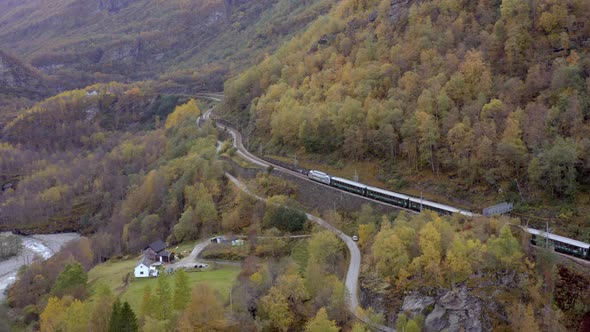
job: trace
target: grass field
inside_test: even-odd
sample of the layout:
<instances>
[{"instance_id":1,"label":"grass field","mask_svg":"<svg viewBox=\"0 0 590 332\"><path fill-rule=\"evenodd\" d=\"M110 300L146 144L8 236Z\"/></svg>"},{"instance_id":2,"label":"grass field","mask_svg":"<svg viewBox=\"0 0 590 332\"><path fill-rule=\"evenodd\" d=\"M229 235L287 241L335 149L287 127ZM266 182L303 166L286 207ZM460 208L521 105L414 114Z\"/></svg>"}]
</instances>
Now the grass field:
<instances>
[{"instance_id":1,"label":"grass field","mask_svg":"<svg viewBox=\"0 0 590 332\"><path fill-rule=\"evenodd\" d=\"M187 273L190 285L195 285L202 282L220 293L222 297L222 301L227 301L229 298L229 292L239 272L240 268L235 266L219 265L219 269L212 269L199 272L191 272ZM134 279L122 294L121 299L128 302L135 311L139 310L143 294L144 288L148 285L154 290L158 282L157 278L142 278L140 279ZM173 290L174 282L173 275L169 279L171 290Z\"/></svg>"},{"instance_id":2,"label":"grass field","mask_svg":"<svg viewBox=\"0 0 590 332\"><path fill-rule=\"evenodd\" d=\"M132 272L137 262L136 258L124 260L110 261L98 265L89 271L88 279L92 289L100 284L104 284L110 287L114 293L120 295L123 301L128 301L135 312L139 309L143 293L144 287L148 285L154 289L157 283L157 278L147 278L137 279L129 278L129 283L125 286L125 279L127 274ZM241 268L234 266L218 265L218 267L199 272L188 272L189 284L194 285L200 283L204 283L221 294L223 301L226 301L229 297L229 291ZM171 290L173 288L173 279L171 276L170 281Z\"/></svg>"},{"instance_id":3,"label":"grass field","mask_svg":"<svg viewBox=\"0 0 590 332\"><path fill-rule=\"evenodd\" d=\"M109 286L113 291L114 293L119 294L124 290L125 278L128 273L133 273L133 270L138 261L138 257L133 259L108 261L98 265L91 269L88 274L88 281L92 288L96 287L97 285L102 284Z\"/></svg>"}]
</instances>

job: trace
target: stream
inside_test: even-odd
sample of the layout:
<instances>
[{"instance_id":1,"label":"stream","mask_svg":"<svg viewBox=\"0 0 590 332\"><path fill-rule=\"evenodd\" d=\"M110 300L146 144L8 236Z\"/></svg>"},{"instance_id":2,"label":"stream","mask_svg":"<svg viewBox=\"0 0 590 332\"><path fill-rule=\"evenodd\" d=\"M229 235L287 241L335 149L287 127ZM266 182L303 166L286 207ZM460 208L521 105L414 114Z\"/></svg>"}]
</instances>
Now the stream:
<instances>
[{"instance_id":1,"label":"stream","mask_svg":"<svg viewBox=\"0 0 590 332\"><path fill-rule=\"evenodd\" d=\"M58 234L42 234L27 236L15 235L22 238L23 249L18 255L6 260L0 261L0 302L4 301L6 297L5 292L6 288L14 282L18 271L21 266L31 263L36 256L42 257L45 260L55 254L63 245L69 241L80 237L79 233L62 233ZM1 235L10 234L10 232L6 232Z\"/></svg>"}]
</instances>

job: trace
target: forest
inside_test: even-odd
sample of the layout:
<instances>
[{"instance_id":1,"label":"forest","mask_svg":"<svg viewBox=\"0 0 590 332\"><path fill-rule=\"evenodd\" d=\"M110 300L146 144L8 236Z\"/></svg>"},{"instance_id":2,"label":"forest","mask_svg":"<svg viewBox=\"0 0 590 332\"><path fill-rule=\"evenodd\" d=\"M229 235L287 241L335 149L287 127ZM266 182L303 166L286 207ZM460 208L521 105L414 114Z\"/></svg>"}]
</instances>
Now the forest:
<instances>
[{"instance_id":1,"label":"forest","mask_svg":"<svg viewBox=\"0 0 590 332\"><path fill-rule=\"evenodd\" d=\"M170 0L48 0L0 1L0 212L0 230L24 235L74 231L83 235L46 260L37 258L19 270L0 310L0 331L341 331L368 332L373 324L394 327L399 331L467 330L472 331L575 331L590 327L590 280L587 269L542 247L533 247L521 227L550 223L551 231L590 243L590 2L583 0L340 0ZM208 109L238 127L250 152L337 172L352 169L373 185L479 211L502 200L516 203L513 217L443 216L428 212L416 214L364 204L358 211L309 208L301 197L300 184L280 175L273 167L255 170L235 152L225 133L199 117ZM201 242L222 234L242 236L245 245L208 246L201 258L228 263L234 271L227 283L195 281L208 273L226 273L222 265L210 261L210 270L181 269L142 283L131 272L142 250L152 241L164 240L180 259ZM307 219L305 212L315 214L348 236L356 235L361 253L358 309L351 313L345 279L352 252L338 236ZM243 184L267 201L258 200L231 183L224 173L243 169ZM10 257L23 248L16 236L0 240L0 256ZM197 93L223 90L222 102L194 99Z\"/></svg>"},{"instance_id":2,"label":"forest","mask_svg":"<svg viewBox=\"0 0 590 332\"><path fill-rule=\"evenodd\" d=\"M442 196L455 197L455 202L477 211L503 200L515 202L520 213L533 214L559 221L558 225L567 234L587 241L590 165L590 62L588 47L590 3L582 0L488 1L437 0L409 2L407 8L387 1L344 1L262 62L227 82L225 88L224 115L250 135L250 149L272 155L306 156L317 164L339 165L352 162L380 163L379 173L374 175L383 185L395 188L401 184L427 182L431 179L444 185L426 187Z\"/></svg>"}]
</instances>

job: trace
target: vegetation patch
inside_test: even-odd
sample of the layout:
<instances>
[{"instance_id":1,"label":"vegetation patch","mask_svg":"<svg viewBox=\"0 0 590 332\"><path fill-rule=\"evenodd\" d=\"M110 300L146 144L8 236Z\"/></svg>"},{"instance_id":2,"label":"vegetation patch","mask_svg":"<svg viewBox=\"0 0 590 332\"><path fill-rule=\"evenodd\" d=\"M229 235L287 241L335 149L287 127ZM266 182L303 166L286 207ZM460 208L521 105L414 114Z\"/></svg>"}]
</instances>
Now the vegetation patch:
<instances>
[{"instance_id":1,"label":"vegetation patch","mask_svg":"<svg viewBox=\"0 0 590 332\"><path fill-rule=\"evenodd\" d=\"M240 261L245 259L249 255L250 251L250 243L245 241L243 245L232 245L231 243L225 244L209 244L207 247L199 256L205 259L218 260Z\"/></svg>"},{"instance_id":2,"label":"vegetation patch","mask_svg":"<svg viewBox=\"0 0 590 332\"><path fill-rule=\"evenodd\" d=\"M218 265L215 269L210 268L199 272L186 272L188 284L191 288L198 284L205 284L212 289L220 293L222 302L229 300L229 292L239 272L239 267L228 265ZM155 291L159 278L169 278L171 283L175 275L167 276L162 272L159 277L155 278L135 278L129 285L121 295L121 300L129 302L134 311L139 312L145 287L148 286Z\"/></svg>"}]
</instances>

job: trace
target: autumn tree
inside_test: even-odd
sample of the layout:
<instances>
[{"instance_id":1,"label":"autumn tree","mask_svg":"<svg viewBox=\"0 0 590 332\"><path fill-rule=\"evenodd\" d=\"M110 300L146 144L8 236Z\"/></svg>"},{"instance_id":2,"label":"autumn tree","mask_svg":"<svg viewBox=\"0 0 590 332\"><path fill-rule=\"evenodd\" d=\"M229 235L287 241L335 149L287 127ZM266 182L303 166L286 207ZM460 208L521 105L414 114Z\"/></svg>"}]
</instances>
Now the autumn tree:
<instances>
[{"instance_id":1,"label":"autumn tree","mask_svg":"<svg viewBox=\"0 0 590 332\"><path fill-rule=\"evenodd\" d=\"M381 276L394 279L399 275L400 270L408 267L410 260L407 250L403 242L388 223L383 223L381 229L373 242L372 248L373 256L376 261L376 269Z\"/></svg>"},{"instance_id":2,"label":"autumn tree","mask_svg":"<svg viewBox=\"0 0 590 332\"><path fill-rule=\"evenodd\" d=\"M491 256L496 265L501 268L506 269L514 268L518 267L524 254L521 251L519 242L515 239L510 230L510 225L505 225L500 229L500 233L498 237L492 236L487 242L487 251Z\"/></svg>"},{"instance_id":3,"label":"autumn tree","mask_svg":"<svg viewBox=\"0 0 590 332\"><path fill-rule=\"evenodd\" d=\"M418 238L420 249L422 255L414 259L410 265L410 269L418 273L431 282L437 283L441 282L442 273L441 266L442 253L441 234L435 226L433 222L429 222L419 231Z\"/></svg>"},{"instance_id":4,"label":"autumn tree","mask_svg":"<svg viewBox=\"0 0 590 332\"><path fill-rule=\"evenodd\" d=\"M278 288L274 287L270 289L269 294L263 297L260 302L261 314L268 319L270 325L275 328L281 331L287 331L293 322L295 318L289 307L289 305L286 297Z\"/></svg>"},{"instance_id":5,"label":"autumn tree","mask_svg":"<svg viewBox=\"0 0 590 332\"><path fill-rule=\"evenodd\" d=\"M153 313L155 314L155 318L157 318L161 320L165 319L167 314L170 310L172 306L171 300L172 296L170 289L169 277L163 275L158 277L157 283L155 288L154 305Z\"/></svg>"},{"instance_id":6,"label":"autumn tree","mask_svg":"<svg viewBox=\"0 0 590 332\"><path fill-rule=\"evenodd\" d=\"M193 288L190 302L182 314L178 326L179 331L223 331L227 326L224 316L224 308L219 302L219 296L210 288L205 284L198 284Z\"/></svg>"},{"instance_id":7,"label":"autumn tree","mask_svg":"<svg viewBox=\"0 0 590 332\"><path fill-rule=\"evenodd\" d=\"M146 285L144 288L143 293L141 305L139 315L139 317L143 319L147 316L155 316L155 314L153 310L154 306L154 300L155 300L152 293L150 285Z\"/></svg>"},{"instance_id":8,"label":"autumn tree","mask_svg":"<svg viewBox=\"0 0 590 332\"><path fill-rule=\"evenodd\" d=\"M50 297L46 306L40 316L40 328L41 332L50 332L62 330L66 327L64 326L66 315L66 307L63 300L57 297Z\"/></svg>"},{"instance_id":9,"label":"autumn tree","mask_svg":"<svg viewBox=\"0 0 590 332\"><path fill-rule=\"evenodd\" d=\"M326 273L335 273L342 256L341 249L342 251L342 243L332 232L325 230L313 234L308 243L308 247L309 257L308 261L316 264L321 267Z\"/></svg>"},{"instance_id":10,"label":"autumn tree","mask_svg":"<svg viewBox=\"0 0 590 332\"><path fill-rule=\"evenodd\" d=\"M107 332L109 325L109 320L111 315L112 305L114 301L114 296L109 286L105 285L98 285L93 296L92 301L89 305L90 307L90 325L93 327L94 331L101 332Z\"/></svg>"},{"instance_id":11,"label":"autumn tree","mask_svg":"<svg viewBox=\"0 0 590 332\"><path fill-rule=\"evenodd\" d=\"M173 230L176 241L181 242L187 241L196 238L198 234L198 229L196 223L196 218L193 211L193 208L189 206L183 213L177 224L175 225Z\"/></svg>"},{"instance_id":12,"label":"autumn tree","mask_svg":"<svg viewBox=\"0 0 590 332\"><path fill-rule=\"evenodd\" d=\"M448 274L448 279L452 282L461 282L467 279L482 262L482 246L479 240L468 239L467 240L457 235L451 244L451 245L447 253L445 262L447 267L446 274Z\"/></svg>"},{"instance_id":13,"label":"autumn tree","mask_svg":"<svg viewBox=\"0 0 590 332\"><path fill-rule=\"evenodd\" d=\"M305 331L308 332L337 332L340 330L334 321L329 320L325 308L321 308L317 313L315 317L306 324Z\"/></svg>"},{"instance_id":14,"label":"autumn tree","mask_svg":"<svg viewBox=\"0 0 590 332\"><path fill-rule=\"evenodd\" d=\"M539 159L533 159L529 164L529 176L534 183L540 184L543 179L548 180L552 194L559 196L571 195L575 192L576 186L576 169L575 164L578 158L578 154L575 143L570 139L564 139L558 136L554 144L541 153Z\"/></svg>"},{"instance_id":15,"label":"autumn tree","mask_svg":"<svg viewBox=\"0 0 590 332\"><path fill-rule=\"evenodd\" d=\"M166 118L165 128L168 129L177 125L185 121L192 119L196 119L201 113L201 112L196 103L194 99L192 99L185 104L176 107L174 111Z\"/></svg>"},{"instance_id":16,"label":"autumn tree","mask_svg":"<svg viewBox=\"0 0 590 332\"><path fill-rule=\"evenodd\" d=\"M74 299L73 301L67 309L65 323L65 331L78 332L85 332L89 330L90 326L90 313L88 310L90 304L85 302L84 303L77 299Z\"/></svg>"},{"instance_id":17,"label":"autumn tree","mask_svg":"<svg viewBox=\"0 0 590 332\"><path fill-rule=\"evenodd\" d=\"M86 272L79 262L67 263L62 271L58 276L52 289L51 293L58 296L63 296L67 294L80 298L85 294L88 277Z\"/></svg>"},{"instance_id":18,"label":"autumn tree","mask_svg":"<svg viewBox=\"0 0 590 332\"><path fill-rule=\"evenodd\" d=\"M188 282L188 277L186 273L183 269L178 269L174 275L174 282L175 280L174 289L173 304L173 308L177 310L183 310L187 306L190 301L190 288Z\"/></svg>"}]
</instances>

